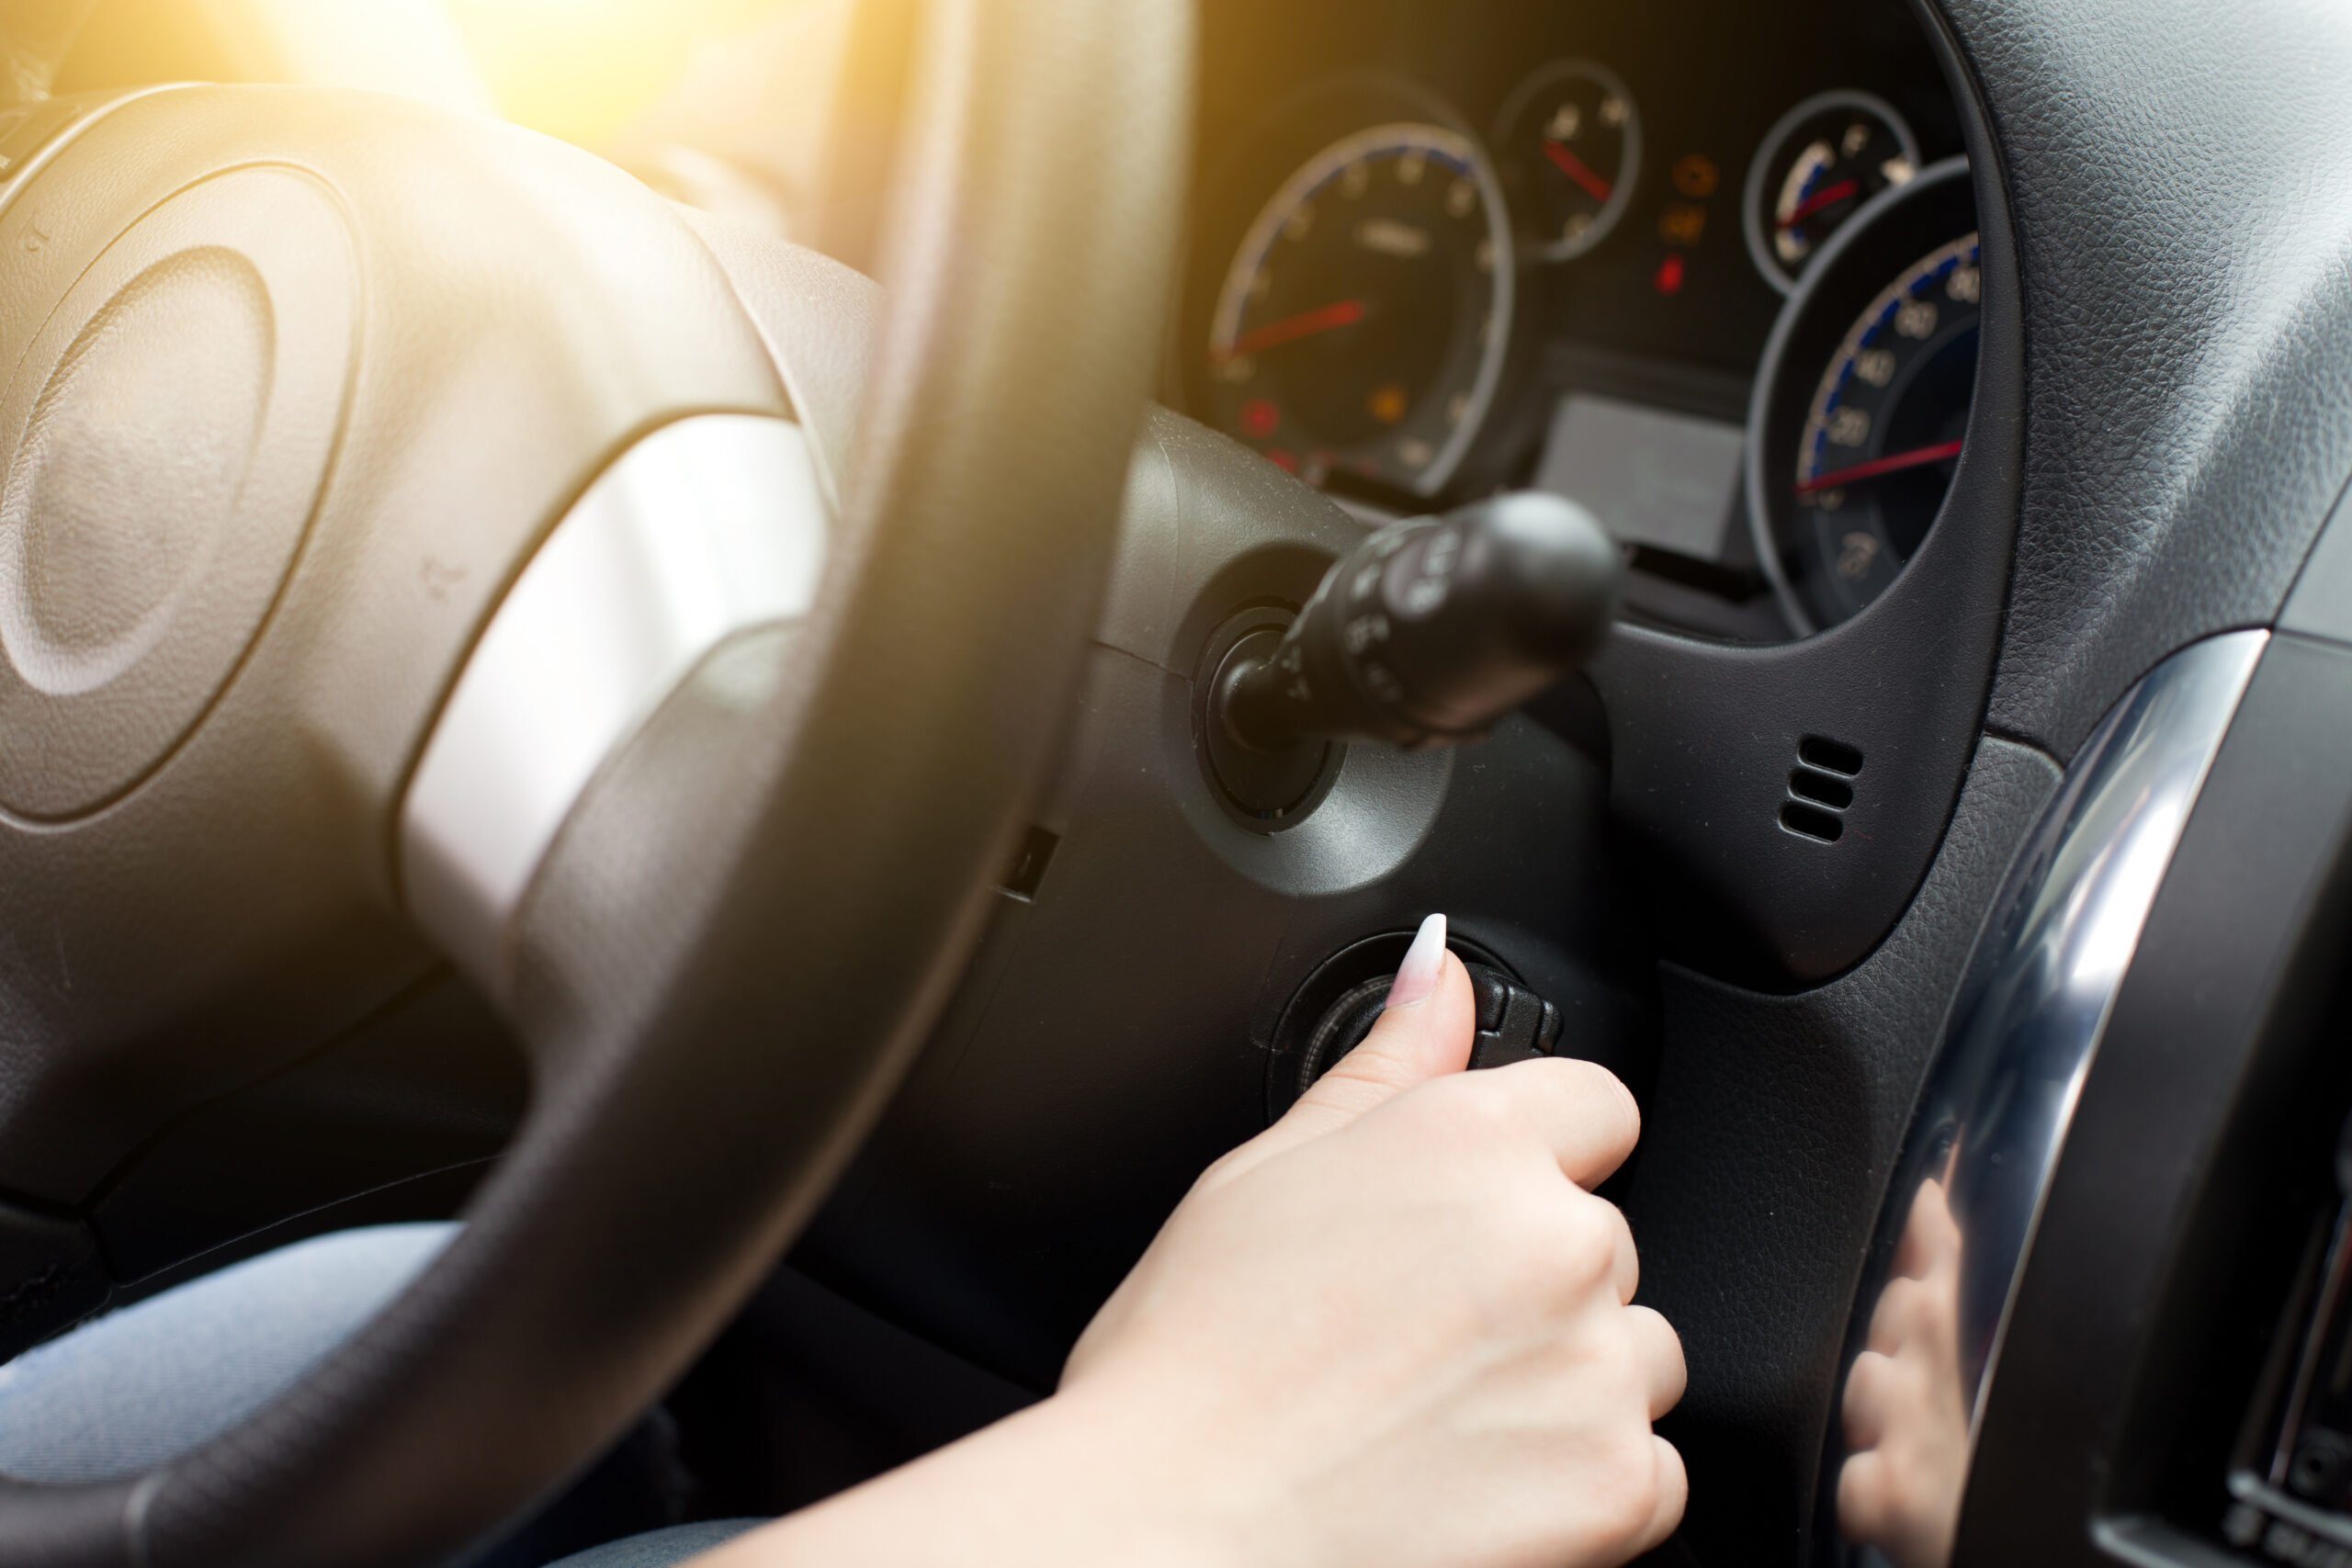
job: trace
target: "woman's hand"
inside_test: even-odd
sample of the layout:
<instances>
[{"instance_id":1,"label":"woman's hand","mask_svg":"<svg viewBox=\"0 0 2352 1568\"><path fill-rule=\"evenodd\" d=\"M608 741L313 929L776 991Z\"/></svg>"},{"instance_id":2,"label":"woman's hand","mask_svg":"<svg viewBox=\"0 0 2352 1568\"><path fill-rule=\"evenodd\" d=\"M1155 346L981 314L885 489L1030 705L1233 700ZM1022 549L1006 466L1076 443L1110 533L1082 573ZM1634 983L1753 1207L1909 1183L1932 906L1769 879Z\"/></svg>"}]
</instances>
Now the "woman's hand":
<instances>
[{"instance_id":1,"label":"woman's hand","mask_svg":"<svg viewBox=\"0 0 2352 1568\"><path fill-rule=\"evenodd\" d=\"M1877 1547L1898 1568L1940 1568L1951 1560L1967 1467L1969 1408L1960 1370L1958 1319L1962 1239L1942 1181L1928 1180L1918 1190L1897 1249L1893 1276L1873 1311L1867 1347L1850 1370L1841 1409L1849 1454L1840 1473L1837 1500L1841 1528L1855 1544Z\"/></svg>"},{"instance_id":2,"label":"woman's hand","mask_svg":"<svg viewBox=\"0 0 2352 1568\"><path fill-rule=\"evenodd\" d=\"M728 1562L961 1562L1328 1564L1362 1568L1564 1568L1620 1563L1663 1540L1681 1517L1687 1485L1679 1455L1651 1427L1683 1392L1684 1363L1676 1334L1654 1311L1629 1305L1638 1277L1634 1242L1619 1211L1589 1193L1633 1149L1639 1116L1628 1090L1601 1067L1561 1058L1465 1074L1474 1027L1473 987L1434 918L1419 933L1374 1032L1276 1124L1208 1169L1077 1346L1057 1395L1011 1421L738 1545Z\"/></svg>"}]
</instances>

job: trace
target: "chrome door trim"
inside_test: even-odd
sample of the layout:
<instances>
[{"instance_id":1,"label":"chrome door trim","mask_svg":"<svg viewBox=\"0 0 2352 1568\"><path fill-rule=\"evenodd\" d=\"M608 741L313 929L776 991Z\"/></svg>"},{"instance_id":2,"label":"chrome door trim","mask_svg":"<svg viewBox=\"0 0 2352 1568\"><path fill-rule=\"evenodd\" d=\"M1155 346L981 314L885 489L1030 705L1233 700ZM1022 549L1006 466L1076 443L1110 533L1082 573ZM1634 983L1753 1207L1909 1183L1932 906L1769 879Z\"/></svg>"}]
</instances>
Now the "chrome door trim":
<instances>
[{"instance_id":1,"label":"chrome door trim","mask_svg":"<svg viewBox=\"0 0 2352 1568\"><path fill-rule=\"evenodd\" d=\"M813 604L826 561L830 514L808 441L797 424L772 416L712 412L659 427L624 452L580 497L523 570L478 641L434 727L401 809L399 854L407 908L458 964L497 995L505 987L505 932L548 850L597 771L715 647L750 627L799 619Z\"/></svg>"},{"instance_id":2,"label":"chrome door trim","mask_svg":"<svg viewBox=\"0 0 2352 1568\"><path fill-rule=\"evenodd\" d=\"M2014 861L1975 952L1906 1141L1849 1328L1849 1347L1860 1359L1908 1231L1958 1240L1941 1332L1912 1341L1952 1346L1958 1365L1938 1368L1941 1409L1965 1413L1965 1429L1943 1448L1959 1456L1957 1472L1939 1478L1947 1518L1955 1517L2018 1288L2083 1085L2098 1054L2113 1006L2196 801L2269 638L2267 630L2222 634L2182 649L2156 667L2106 716L2084 745ZM1875 1411L1879 1423L1952 1419L1920 1410ZM1902 1316L1917 1322L1921 1292L1914 1288ZM1881 1344L1904 1342L1893 1324L1882 1325Z\"/></svg>"}]
</instances>

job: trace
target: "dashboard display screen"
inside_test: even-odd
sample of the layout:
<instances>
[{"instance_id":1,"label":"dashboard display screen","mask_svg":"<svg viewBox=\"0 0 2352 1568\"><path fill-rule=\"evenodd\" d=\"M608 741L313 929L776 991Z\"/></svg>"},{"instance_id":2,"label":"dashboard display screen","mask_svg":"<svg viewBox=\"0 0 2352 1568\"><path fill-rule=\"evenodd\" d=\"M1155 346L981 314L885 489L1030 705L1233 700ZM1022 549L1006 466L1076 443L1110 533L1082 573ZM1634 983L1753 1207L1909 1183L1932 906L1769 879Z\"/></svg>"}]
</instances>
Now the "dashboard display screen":
<instances>
[{"instance_id":1,"label":"dashboard display screen","mask_svg":"<svg viewBox=\"0 0 2352 1568\"><path fill-rule=\"evenodd\" d=\"M1557 406L1535 475L1535 487L1576 501L1601 521L1620 544L1649 547L1715 565L1744 550L1746 524L1739 504L1744 433L1738 425L1611 398L1571 392Z\"/></svg>"}]
</instances>

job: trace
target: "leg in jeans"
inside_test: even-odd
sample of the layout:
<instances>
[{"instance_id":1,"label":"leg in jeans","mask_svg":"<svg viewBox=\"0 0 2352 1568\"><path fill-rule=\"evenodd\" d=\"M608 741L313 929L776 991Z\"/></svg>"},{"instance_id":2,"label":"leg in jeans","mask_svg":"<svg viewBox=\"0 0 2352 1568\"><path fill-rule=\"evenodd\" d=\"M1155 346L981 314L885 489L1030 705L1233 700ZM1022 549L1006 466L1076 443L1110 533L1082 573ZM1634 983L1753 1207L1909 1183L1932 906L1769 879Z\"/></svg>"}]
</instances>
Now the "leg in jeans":
<instances>
[{"instance_id":1,"label":"leg in jeans","mask_svg":"<svg viewBox=\"0 0 2352 1568\"><path fill-rule=\"evenodd\" d=\"M254 1413L314 1367L421 1271L457 1231L449 1224L377 1226L316 1237L225 1269L97 1319L0 1368L0 1475L44 1484L102 1482L142 1473L199 1446ZM557 1504L475 1561L477 1568L531 1568L566 1551L676 1517L665 1442L650 1425L633 1435ZM603 1547L584 1560L599 1568L662 1568L749 1526L693 1525Z\"/></svg>"}]
</instances>

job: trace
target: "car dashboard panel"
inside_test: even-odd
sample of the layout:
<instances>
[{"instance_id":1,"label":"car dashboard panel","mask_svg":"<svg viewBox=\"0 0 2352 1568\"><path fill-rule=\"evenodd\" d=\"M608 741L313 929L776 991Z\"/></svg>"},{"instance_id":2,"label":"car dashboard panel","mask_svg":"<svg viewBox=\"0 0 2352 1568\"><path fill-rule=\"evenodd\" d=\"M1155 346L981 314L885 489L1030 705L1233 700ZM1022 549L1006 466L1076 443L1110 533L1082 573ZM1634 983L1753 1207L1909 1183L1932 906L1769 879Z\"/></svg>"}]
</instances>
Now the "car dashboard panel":
<instances>
[{"instance_id":1,"label":"car dashboard panel","mask_svg":"<svg viewBox=\"0 0 2352 1568\"><path fill-rule=\"evenodd\" d=\"M1967 197L1941 202L1917 255L1856 243L1962 149L1959 118L1925 34L1905 6L1860 4L1645 7L1396 4L1211 6L1191 244L1167 362L1170 400L1372 516L1426 512L1505 488L1549 489L1589 508L1626 548L1631 615L1652 624L1747 642L1780 640L1849 618L1882 592L1933 521L1968 415L1974 344ZM1776 329L1797 314L1834 319L1802 353L1772 355ZM1861 313L1904 308L1865 348ZM1776 446L1748 460L1769 419ZM1924 276L1927 294L1886 299Z\"/></svg>"}]
</instances>

